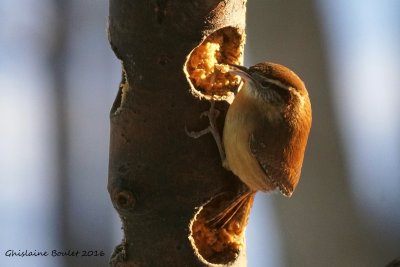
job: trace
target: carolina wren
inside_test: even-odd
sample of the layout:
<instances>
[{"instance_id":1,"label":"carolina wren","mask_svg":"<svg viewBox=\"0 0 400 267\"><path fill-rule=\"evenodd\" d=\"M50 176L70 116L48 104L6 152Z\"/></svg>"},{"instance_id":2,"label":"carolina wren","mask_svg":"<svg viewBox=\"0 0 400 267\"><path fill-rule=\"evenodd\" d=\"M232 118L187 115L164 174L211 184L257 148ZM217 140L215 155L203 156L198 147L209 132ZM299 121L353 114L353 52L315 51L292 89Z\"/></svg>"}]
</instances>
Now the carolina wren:
<instances>
[{"instance_id":1,"label":"carolina wren","mask_svg":"<svg viewBox=\"0 0 400 267\"><path fill-rule=\"evenodd\" d=\"M295 73L282 65L267 62L257 64L249 68L232 64L230 72L240 76L244 83L229 108L226 115L223 133L223 150L219 142L218 131L215 125L215 118L209 117L215 115L213 102L207 115L210 119L210 127L199 134L189 133L193 137L198 137L207 132L211 132L216 140L223 162L224 167L232 171L250 190L236 198L221 212L209 221L214 225L224 225L237 214L238 210L244 210L248 214L256 191L271 191L278 189L283 195L290 197L298 183L300 176L303 159L312 120L311 105L307 91L303 82Z\"/></svg>"},{"instance_id":2,"label":"carolina wren","mask_svg":"<svg viewBox=\"0 0 400 267\"><path fill-rule=\"evenodd\" d=\"M299 181L304 154L311 125L312 118L311 105L305 85L297 75L289 69L279 64L265 62L253 66L248 69L242 66L232 65L233 69L229 72L239 75L243 79L244 83L228 110L225 120L223 135L223 144L226 156L225 165L253 191L269 191L277 189L286 196L290 197Z\"/></svg>"}]
</instances>

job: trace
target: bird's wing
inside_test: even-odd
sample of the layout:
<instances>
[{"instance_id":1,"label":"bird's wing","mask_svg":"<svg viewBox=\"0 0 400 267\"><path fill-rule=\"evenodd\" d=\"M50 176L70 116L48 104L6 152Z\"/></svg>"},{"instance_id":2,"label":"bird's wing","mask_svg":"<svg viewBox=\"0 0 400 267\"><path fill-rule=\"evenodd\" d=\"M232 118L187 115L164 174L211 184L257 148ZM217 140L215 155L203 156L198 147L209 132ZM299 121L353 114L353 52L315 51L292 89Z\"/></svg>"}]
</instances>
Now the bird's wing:
<instances>
[{"instance_id":1,"label":"bird's wing","mask_svg":"<svg viewBox=\"0 0 400 267\"><path fill-rule=\"evenodd\" d=\"M265 172L270 182L277 186L284 196L290 196L293 192L297 184L300 174L301 167L303 159L302 155L304 151L296 151L298 147L294 142L296 138L295 134L288 125L281 125L285 122L281 121L276 125L266 124L258 126L253 132L250 137L249 144L251 152L257 160L262 168Z\"/></svg>"}]
</instances>

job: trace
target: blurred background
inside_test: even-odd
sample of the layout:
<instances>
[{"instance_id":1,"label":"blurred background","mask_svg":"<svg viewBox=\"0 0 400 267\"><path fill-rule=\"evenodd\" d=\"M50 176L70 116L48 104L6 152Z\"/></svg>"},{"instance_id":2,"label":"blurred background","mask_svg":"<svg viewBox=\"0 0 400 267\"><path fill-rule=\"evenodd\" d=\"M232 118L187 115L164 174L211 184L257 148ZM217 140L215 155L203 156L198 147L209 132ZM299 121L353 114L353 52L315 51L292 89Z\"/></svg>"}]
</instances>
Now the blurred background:
<instances>
[{"instance_id":1,"label":"blurred background","mask_svg":"<svg viewBox=\"0 0 400 267\"><path fill-rule=\"evenodd\" d=\"M313 124L300 184L291 200L276 194L258 194L247 231L248 267L337 266L383 266L400 255L400 115L400 2L395 0L370 1L322 0L309 1L249 0L248 4L245 64L250 65L266 60L286 65L296 71L307 84L313 106ZM91 0L1 0L0 6L0 161L0 266L82 267L106 266L113 249L122 239L121 224L111 205L106 189L107 179L109 125L108 114L117 91L121 66L109 47L105 31L109 1ZM15 251L88 250L104 251L105 257L7 257L6 252L11 249Z\"/></svg>"}]
</instances>

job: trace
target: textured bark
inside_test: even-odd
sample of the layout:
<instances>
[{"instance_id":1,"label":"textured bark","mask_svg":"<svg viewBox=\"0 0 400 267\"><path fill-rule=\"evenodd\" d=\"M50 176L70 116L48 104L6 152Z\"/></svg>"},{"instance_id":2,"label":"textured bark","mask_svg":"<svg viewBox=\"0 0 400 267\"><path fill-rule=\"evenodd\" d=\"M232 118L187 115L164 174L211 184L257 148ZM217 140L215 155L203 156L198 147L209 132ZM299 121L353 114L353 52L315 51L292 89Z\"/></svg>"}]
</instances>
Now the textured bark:
<instances>
[{"instance_id":1,"label":"textured bark","mask_svg":"<svg viewBox=\"0 0 400 267\"><path fill-rule=\"evenodd\" d=\"M111 45L118 58L122 61L124 73L119 92L111 111L111 127L109 181L108 188L112 201L122 220L125 238L112 255L111 266L213 266L198 257L189 240L190 230L189 224L200 207L213 197L222 192L230 192L233 198L243 185L233 174L223 169L215 143L211 135L196 139L187 137L184 128L200 130L208 126L208 120L198 118L201 113L209 109L209 101L193 96L183 70L187 56L209 34L223 27L230 26L244 30L245 20L245 0L193 0L189 1L173 0L110 0L109 37ZM222 100L215 105L221 112L218 121L221 130L228 104ZM237 259L226 266L246 266L245 248L241 250Z\"/></svg>"}]
</instances>

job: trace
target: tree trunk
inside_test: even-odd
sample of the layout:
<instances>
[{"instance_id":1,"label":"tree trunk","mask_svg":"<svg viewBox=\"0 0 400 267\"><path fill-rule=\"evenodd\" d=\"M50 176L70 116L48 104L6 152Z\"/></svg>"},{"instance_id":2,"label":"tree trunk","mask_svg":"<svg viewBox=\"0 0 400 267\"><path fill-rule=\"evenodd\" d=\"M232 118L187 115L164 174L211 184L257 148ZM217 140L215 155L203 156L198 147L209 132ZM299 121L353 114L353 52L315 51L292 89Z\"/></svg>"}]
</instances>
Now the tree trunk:
<instances>
[{"instance_id":1,"label":"tree trunk","mask_svg":"<svg viewBox=\"0 0 400 267\"><path fill-rule=\"evenodd\" d=\"M230 199L240 194L244 186L234 175L223 168L215 141L210 134L197 139L189 137L185 132L185 127L190 130L200 130L208 126L208 120L199 115L210 108L210 99L218 100L215 107L221 112L217 122L221 133L226 111L233 96L228 90L209 90L196 78L193 55L202 53L197 47L209 39L219 43L219 51L212 55L220 63L241 63L244 43L245 11L246 0L153 0L110 0L109 39L116 56L122 61L123 75L118 94L111 111L111 131L109 177L108 188L112 202L123 222L124 240L115 250L110 262L111 266L212 266L217 263L221 266L246 266L245 247L243 237L244 226L240 226L236 237L231 229L210 229L201 222L200 210L207 210L205 203L216 208L225 200L215 201L221 194ZM223 232L241 240L236 242L222 239ZM217 243L206 238L218 239ZM215 75L209 82L214 82Z\"/></svg>"}]
</instances>

